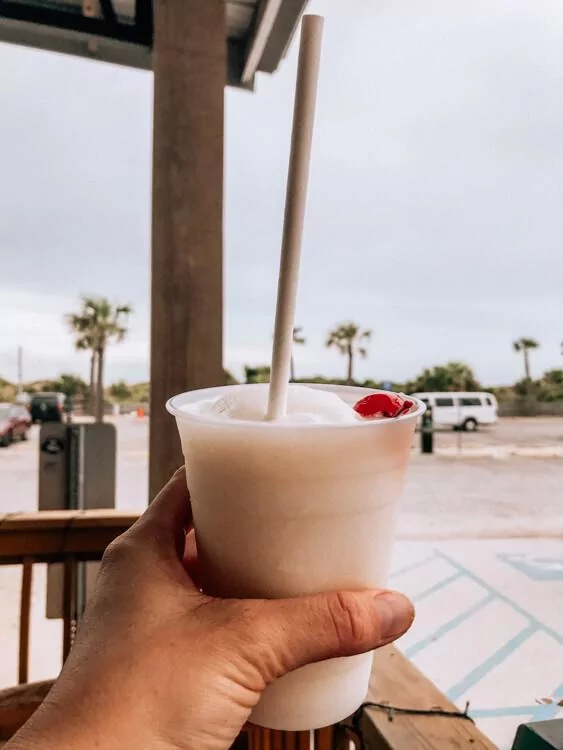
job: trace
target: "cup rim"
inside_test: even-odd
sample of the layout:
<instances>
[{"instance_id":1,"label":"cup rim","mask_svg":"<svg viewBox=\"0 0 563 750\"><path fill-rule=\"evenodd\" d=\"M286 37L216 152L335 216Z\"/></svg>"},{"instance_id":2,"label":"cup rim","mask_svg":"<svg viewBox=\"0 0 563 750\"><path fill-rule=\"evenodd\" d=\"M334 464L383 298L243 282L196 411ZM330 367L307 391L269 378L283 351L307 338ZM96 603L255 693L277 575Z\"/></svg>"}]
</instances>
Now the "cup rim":
<instances>
[{"instance_id":1,"label":"cup rim","mask_svg":"<svg viewBox=\"0 0 563 750\"><path fill-rule=\"evenodd\" d=\"M213 397L212 393L229 388L250 388L254 386L268 384L234 384L224 386L196 389L175 395L167 400L165 406L166 410L178 420L202 423L212 427L242 428L289 430L324 430L332 428L340 429L344 428L351 429L381 428L385 425L389 425L418 419L426 410L426 404L414 396L407 396L416 403L416 408L408 413L397 417L351 422L323 423L300 423L290 422L278 423L266 421L260 422L249 420L234 420L220 419L201 414L186 412L181 408L184 404L202 400L207 393L209 398ZM377 393L390 393L381 389L366 388L359 386L310 383L298 383L300 385L342 394L347 391L359 392L365 396Z\"/></svg>"}]
</instances>

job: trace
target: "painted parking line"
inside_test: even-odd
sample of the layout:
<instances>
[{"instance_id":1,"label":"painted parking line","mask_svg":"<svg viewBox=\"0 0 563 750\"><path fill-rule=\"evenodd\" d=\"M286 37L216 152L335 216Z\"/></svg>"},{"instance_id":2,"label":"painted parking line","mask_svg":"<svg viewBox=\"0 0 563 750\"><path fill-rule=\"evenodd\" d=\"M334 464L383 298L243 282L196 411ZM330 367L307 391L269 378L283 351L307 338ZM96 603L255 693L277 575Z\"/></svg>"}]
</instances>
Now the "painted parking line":
<instances>
[{"instance_id":1,"label":"painted parking line","mask_svg":"<svg viewBox=\"0 0 563 750\"><path fill-rule=\"evenodd\" d=\"M485 606L488 593L468 577L461 577L439 588L415 604L415 610L416 614L414 623L410 630L399 640L399 647L405 650L416 646L416 652L425 647L421 642L428 644L441 635L442 631L448 632L473 614L473 607Z\"/></svg>"},{"instance_id":2,"label":"painted parking line","mask_svg":"<svg viewBox=\"0 0 563 750\"><path fill-rule=\"evenodd\" d=\"M506 604L487 594L487 604L479 608L448 632L442 633L416 655L416 665L425 674L433 674L435 684L445 693L473 670L478 665L494 654L511 638L518 634L528 625L529 621Z\"/></svg>"},{"instance_id":3,"label":"painted parking line","mask_svg":"<svg viewBox=\"0 0 563 750\"><path fill-rule=\"evenodd\" d=\"M529 624L515 636L511 638L484 661L472 670L462 679L447 690L447 694L450 699L455 702L470 689L480 682L491 672L503 662L537 632L537 626L534 624Z\"/></svg>"},{"instance_id":4,"label":"painted parking line","mask_svg":"<svg viewBox=\"0 0 563 750\"><path fill-rule=\"evenodd\" d=\"M462 685L454 686L455 692L454 696L460 705L469 700L473 709L490 708L494 707L499 709L517 706L534 705L536 700L553 694L561 683L563 658L563 648L547 634L539 630L531 634L532 624L527 633L522 633L521 645L507 653L502 653L491 670L490 664L476 666L477 680L473 674L465 678ZM511 649L508 643L507 650Z\"/></svg>"},{"instance_id":5,"label":"painted parking line","mask_svg":"<svg viewBox=\"0 0 563 750\"><path fill-rule=\"evenodd\" d=\"M471 606L465 609L456 616L441 625L425 637L409 646L404 651L406 657L411 659L444 636L451 632L456 630L462 623L471 618L474 614L494 600L491 594L485 596ZM401 647L401 640L398 645Z\"/></svg>"},{"instance_id":6,"label":"painted parking line","mask_svg":"<svg viewBox=\"0 0 563 750\"><path fill-rule=\"evenodd\" d=\"M459 571L450 574L427 588L412 596L413 603L417 603L459 579L463 574Z\"/></svg>"},{"instance_id":7,"label":"painted parking line","mask_svg":"<svg viewBox=\"0 0 563 750\"><path fill-rule=\"evenodd\" d=\"M452 567L450 563L433 553L417 563L406 566L389 578L393 587L403 592L413 600L422 595L428 590L435 586L439 588L440 584L453 575L459 573L456 569Z\"/></svg>"},{"instance_id":8,"label":"painted parking line","mask_svg":"<svg viewBox=\"0 0 563 750\"><path fill-rule=\"evenodd\" d=\"M534 624L555 639L558 643L563 645L563 636L559 633L537 618L530 612L491 585L482 578L471 571L459 563L449 556L437 549L436 554L446 560L458 570L477 583L494 596L510 605L516 611L522 614L526 617Z\"/></svg>"},{"instance_id":9,"label":"painted parking line","mask_svg":"<svg viewBox=\"0 0 563 750\"><path fill-rule=\"evenodd\" d=\"M398 578L405 574L417 569L436 558L435 552L433 550L432 553L421 558L396 569L392 570L389 577L390 581L394 581Z\"/></svg>"}]
</instances>

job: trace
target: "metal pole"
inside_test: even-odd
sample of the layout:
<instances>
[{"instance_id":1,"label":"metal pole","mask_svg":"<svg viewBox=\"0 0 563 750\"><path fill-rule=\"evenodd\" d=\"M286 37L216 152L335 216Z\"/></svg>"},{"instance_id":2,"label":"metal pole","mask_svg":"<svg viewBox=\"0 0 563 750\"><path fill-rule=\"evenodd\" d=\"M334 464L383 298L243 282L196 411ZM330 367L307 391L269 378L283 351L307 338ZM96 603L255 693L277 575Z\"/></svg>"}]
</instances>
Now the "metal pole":
<instances>
[{"instance_id":1,"label":"metal pole","mask_svg":"<svg viewBox=\"0 0 563 750\"><path fill-rule=\"evenodd\" d=\"M17 370L18 392L18 396L20 400L23 395L23 348L19 345L17 352Z\"/></svg>"}]
</instances>

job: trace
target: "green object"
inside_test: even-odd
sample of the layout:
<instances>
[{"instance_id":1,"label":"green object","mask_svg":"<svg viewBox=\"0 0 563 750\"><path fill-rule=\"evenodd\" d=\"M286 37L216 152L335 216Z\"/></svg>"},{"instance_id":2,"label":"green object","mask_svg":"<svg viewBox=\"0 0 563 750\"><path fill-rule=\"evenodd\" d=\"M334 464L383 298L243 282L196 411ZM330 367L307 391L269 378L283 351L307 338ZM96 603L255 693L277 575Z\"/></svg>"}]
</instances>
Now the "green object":
<instances>
[{"instance_id":1,"label":"green object","mask_svg":"<svg viewBox=\"0 0 563 750\"><path fill-rule=\"evenodd\" d=\"M517 731L512 750L563 750L563 719L556 719L552 720L520 725Z\"/></svg>"},{"instance_id":2,"label":"green object","mask_svg":"<svg viewBox=\"0 0 563 750\"><path fill-rule=\"evenodd\" d=\"M432 407L427 404L427 408L422 417L421 432L421 452L424 453L429 454L433 453L433 420Z\"/></svg>"}]
</instances>

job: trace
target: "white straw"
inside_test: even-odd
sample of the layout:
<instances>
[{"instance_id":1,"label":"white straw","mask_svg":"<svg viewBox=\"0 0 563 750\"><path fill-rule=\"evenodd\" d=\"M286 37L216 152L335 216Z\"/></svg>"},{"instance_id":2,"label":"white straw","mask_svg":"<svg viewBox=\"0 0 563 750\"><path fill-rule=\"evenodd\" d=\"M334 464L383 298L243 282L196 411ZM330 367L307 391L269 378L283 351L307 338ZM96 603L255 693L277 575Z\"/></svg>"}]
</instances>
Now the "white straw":
<instances>
[{"instance_id":1,"label":"white straw","mask_svg":"<svg viewBox=\"0 0 563 750\"><path fill-rule=\"evenodd\" d=\"M312 140L322 36L323 17L307 14L302 20L301 35L292 132L279 276L267 419L272 421L286 414L297 290Z\"/></svg>"}]
</instances>

